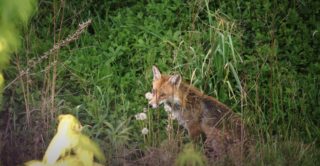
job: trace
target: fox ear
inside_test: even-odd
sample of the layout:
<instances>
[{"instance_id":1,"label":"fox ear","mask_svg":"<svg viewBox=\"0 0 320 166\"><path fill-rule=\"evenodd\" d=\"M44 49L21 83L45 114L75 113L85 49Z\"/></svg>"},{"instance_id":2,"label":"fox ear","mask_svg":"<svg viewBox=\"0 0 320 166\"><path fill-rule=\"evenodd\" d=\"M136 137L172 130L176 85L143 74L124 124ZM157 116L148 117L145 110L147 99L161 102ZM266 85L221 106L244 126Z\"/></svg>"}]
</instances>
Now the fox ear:
<instances>
[{"instance_id":1,"label":"fox ear","mask_svg":"<svg viewBox=\"0 0 320 166\"><path fill-rule=\"evenodd\" d=\"M181 82L181 76L179 75L174 75L169 78L169 82L173 85L176 85L178 88Z\"/></svg>"},{"instance_id":2,"label":"fox ear","mask_svg":"<svg viewBox=\"0 0 320 166\"><path fill-rule=\"evenodd\" d=\"M157 80L161 78L161 74L159 70L156 66L154 66L152 67L153 75L153 80Z\"/></svg>"}]
</instances>

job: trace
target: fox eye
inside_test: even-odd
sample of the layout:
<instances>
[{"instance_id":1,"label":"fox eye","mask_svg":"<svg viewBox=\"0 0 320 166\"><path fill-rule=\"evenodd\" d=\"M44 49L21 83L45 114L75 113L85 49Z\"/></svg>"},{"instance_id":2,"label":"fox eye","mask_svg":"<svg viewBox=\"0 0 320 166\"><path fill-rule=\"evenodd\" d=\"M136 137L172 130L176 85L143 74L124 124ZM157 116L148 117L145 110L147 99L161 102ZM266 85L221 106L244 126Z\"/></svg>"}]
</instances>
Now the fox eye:
<instances>
[{"instance_id":1,"label":"fox eye","mask_svg":"<svg viewBox=\"0 0 320 166\"><path fill-rule=\"evenodd\" d=\"M165 95L165 93L161 93L160 92L159 97L164 97Z\"/></svg>"}]
</instances>

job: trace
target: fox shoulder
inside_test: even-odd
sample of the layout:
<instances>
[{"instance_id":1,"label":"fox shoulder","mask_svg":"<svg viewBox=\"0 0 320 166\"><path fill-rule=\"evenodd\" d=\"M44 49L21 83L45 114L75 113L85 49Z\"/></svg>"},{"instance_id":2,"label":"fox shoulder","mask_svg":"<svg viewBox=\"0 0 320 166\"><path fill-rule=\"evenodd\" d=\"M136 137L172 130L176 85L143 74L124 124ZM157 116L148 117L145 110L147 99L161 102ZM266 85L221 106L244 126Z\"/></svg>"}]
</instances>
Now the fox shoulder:
<instances>
[{"instance_id":1,"label":"fox shoulder","mask_svg":"<svg viewBox=\"0 0 320 166\"><path fill-rule=\"evenodd\" d=\"M202 105L203 113L204 116L209 118L213 118L218 120L224 117L229 114L231 114L231 109L220 102L211 97L207 96L205 97L203 97L201 104Z\"/></svg>"}]
</instances>

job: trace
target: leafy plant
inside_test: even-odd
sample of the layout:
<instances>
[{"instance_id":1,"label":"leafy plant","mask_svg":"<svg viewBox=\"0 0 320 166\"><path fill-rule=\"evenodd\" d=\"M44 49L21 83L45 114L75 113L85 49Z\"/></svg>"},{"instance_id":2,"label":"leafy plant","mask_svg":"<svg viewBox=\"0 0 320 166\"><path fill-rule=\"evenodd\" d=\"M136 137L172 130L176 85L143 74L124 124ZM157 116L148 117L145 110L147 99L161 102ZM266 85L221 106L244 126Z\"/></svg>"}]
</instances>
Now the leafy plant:
<instances>
[{"instance_id":1,"label":"leafy plant","mask_svg":"<svg viewBox=\"0 0 320 166\"><path fill-rule=\"evenodd\" d=\"M200 151L196 150L193 144L189 143L190 144L186 144L183 150L178 156L175 162L175 165L180 166L202 166L206 165L206 161L204 156L203 155Z\"/></svg>"},{"instance_id":2,"label":"leafy plant","mask_svg":"<svg viewBox=\"0 0 320 166\"><path fill-rule=\"evenodd\" d=\"M56 114L69 113L76 115L85 124L84 131L102 146L107 155L108 164L122 164L116 161L122 159L136 149L146 152L157 147L161 153L166 152L174 157L182 150L183 144L190 141L176 122L169 119L164 109L150 110L144 94L150 91L152 79L151 66L156 65L167 74L179 73L187 81L205 93L218 99L240 114L248 125L257 148L253 156L248 158L247 164L310 164L317 163L318 156L320 107L319 78L320 69L319 48L319 22L317 18L319 2L306 0L298 1L211 1L207 0L185 1L103 1L96 0L72 1L39 1L37 15L32 19L28 29L24 29L20 52L12 58L12 63L4 72L6 80L0 124L5 141L0 155L3 165L16 165L30 158L37 158L43 153L54 132L54 121ZM46 58L42 58L42 54L74 32L79 23L92 17L92 23L79 39ZM130 119L147 108L147 118L144 122ZM141 131L144 127L148 129L148 134L142 136ZM133 160L144 155L135 154L129 159ZM164 147L165 142L174 143L172 147ZM21 154L18 159L11 160L17 154ZM29 73L22 73L31 67Z\"/></svg>"}]
</instances>

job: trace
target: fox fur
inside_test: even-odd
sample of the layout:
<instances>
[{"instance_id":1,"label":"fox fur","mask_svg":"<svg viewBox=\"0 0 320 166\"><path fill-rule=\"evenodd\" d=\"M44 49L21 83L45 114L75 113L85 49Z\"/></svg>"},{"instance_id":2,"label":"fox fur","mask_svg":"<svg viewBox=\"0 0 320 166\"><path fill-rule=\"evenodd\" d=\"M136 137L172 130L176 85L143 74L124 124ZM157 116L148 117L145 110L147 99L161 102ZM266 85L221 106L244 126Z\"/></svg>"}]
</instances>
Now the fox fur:
<instances>
[{"instance_id":1,"label":"fox fur","mask_svg":"<svg viewBox=\"0 0 320 166\"><path fill-rule=\"evenodd\" d=\"M182 81L181 75L162 75L159 69L155 66L153 66L153 73L152 94L149 98L149 105L155 108L162 104L170 108L181 126L182 126L187 130L189 135L193 140L197 140L202 132L206 137L206 144L213 148L215 156L219 156L227 151L232 151L231 145L235 145L245 141L246 137L245 128L241 118L228 107L224 104L216 99L203 93L193 86Z\"/></svg>"}]
</instances>

